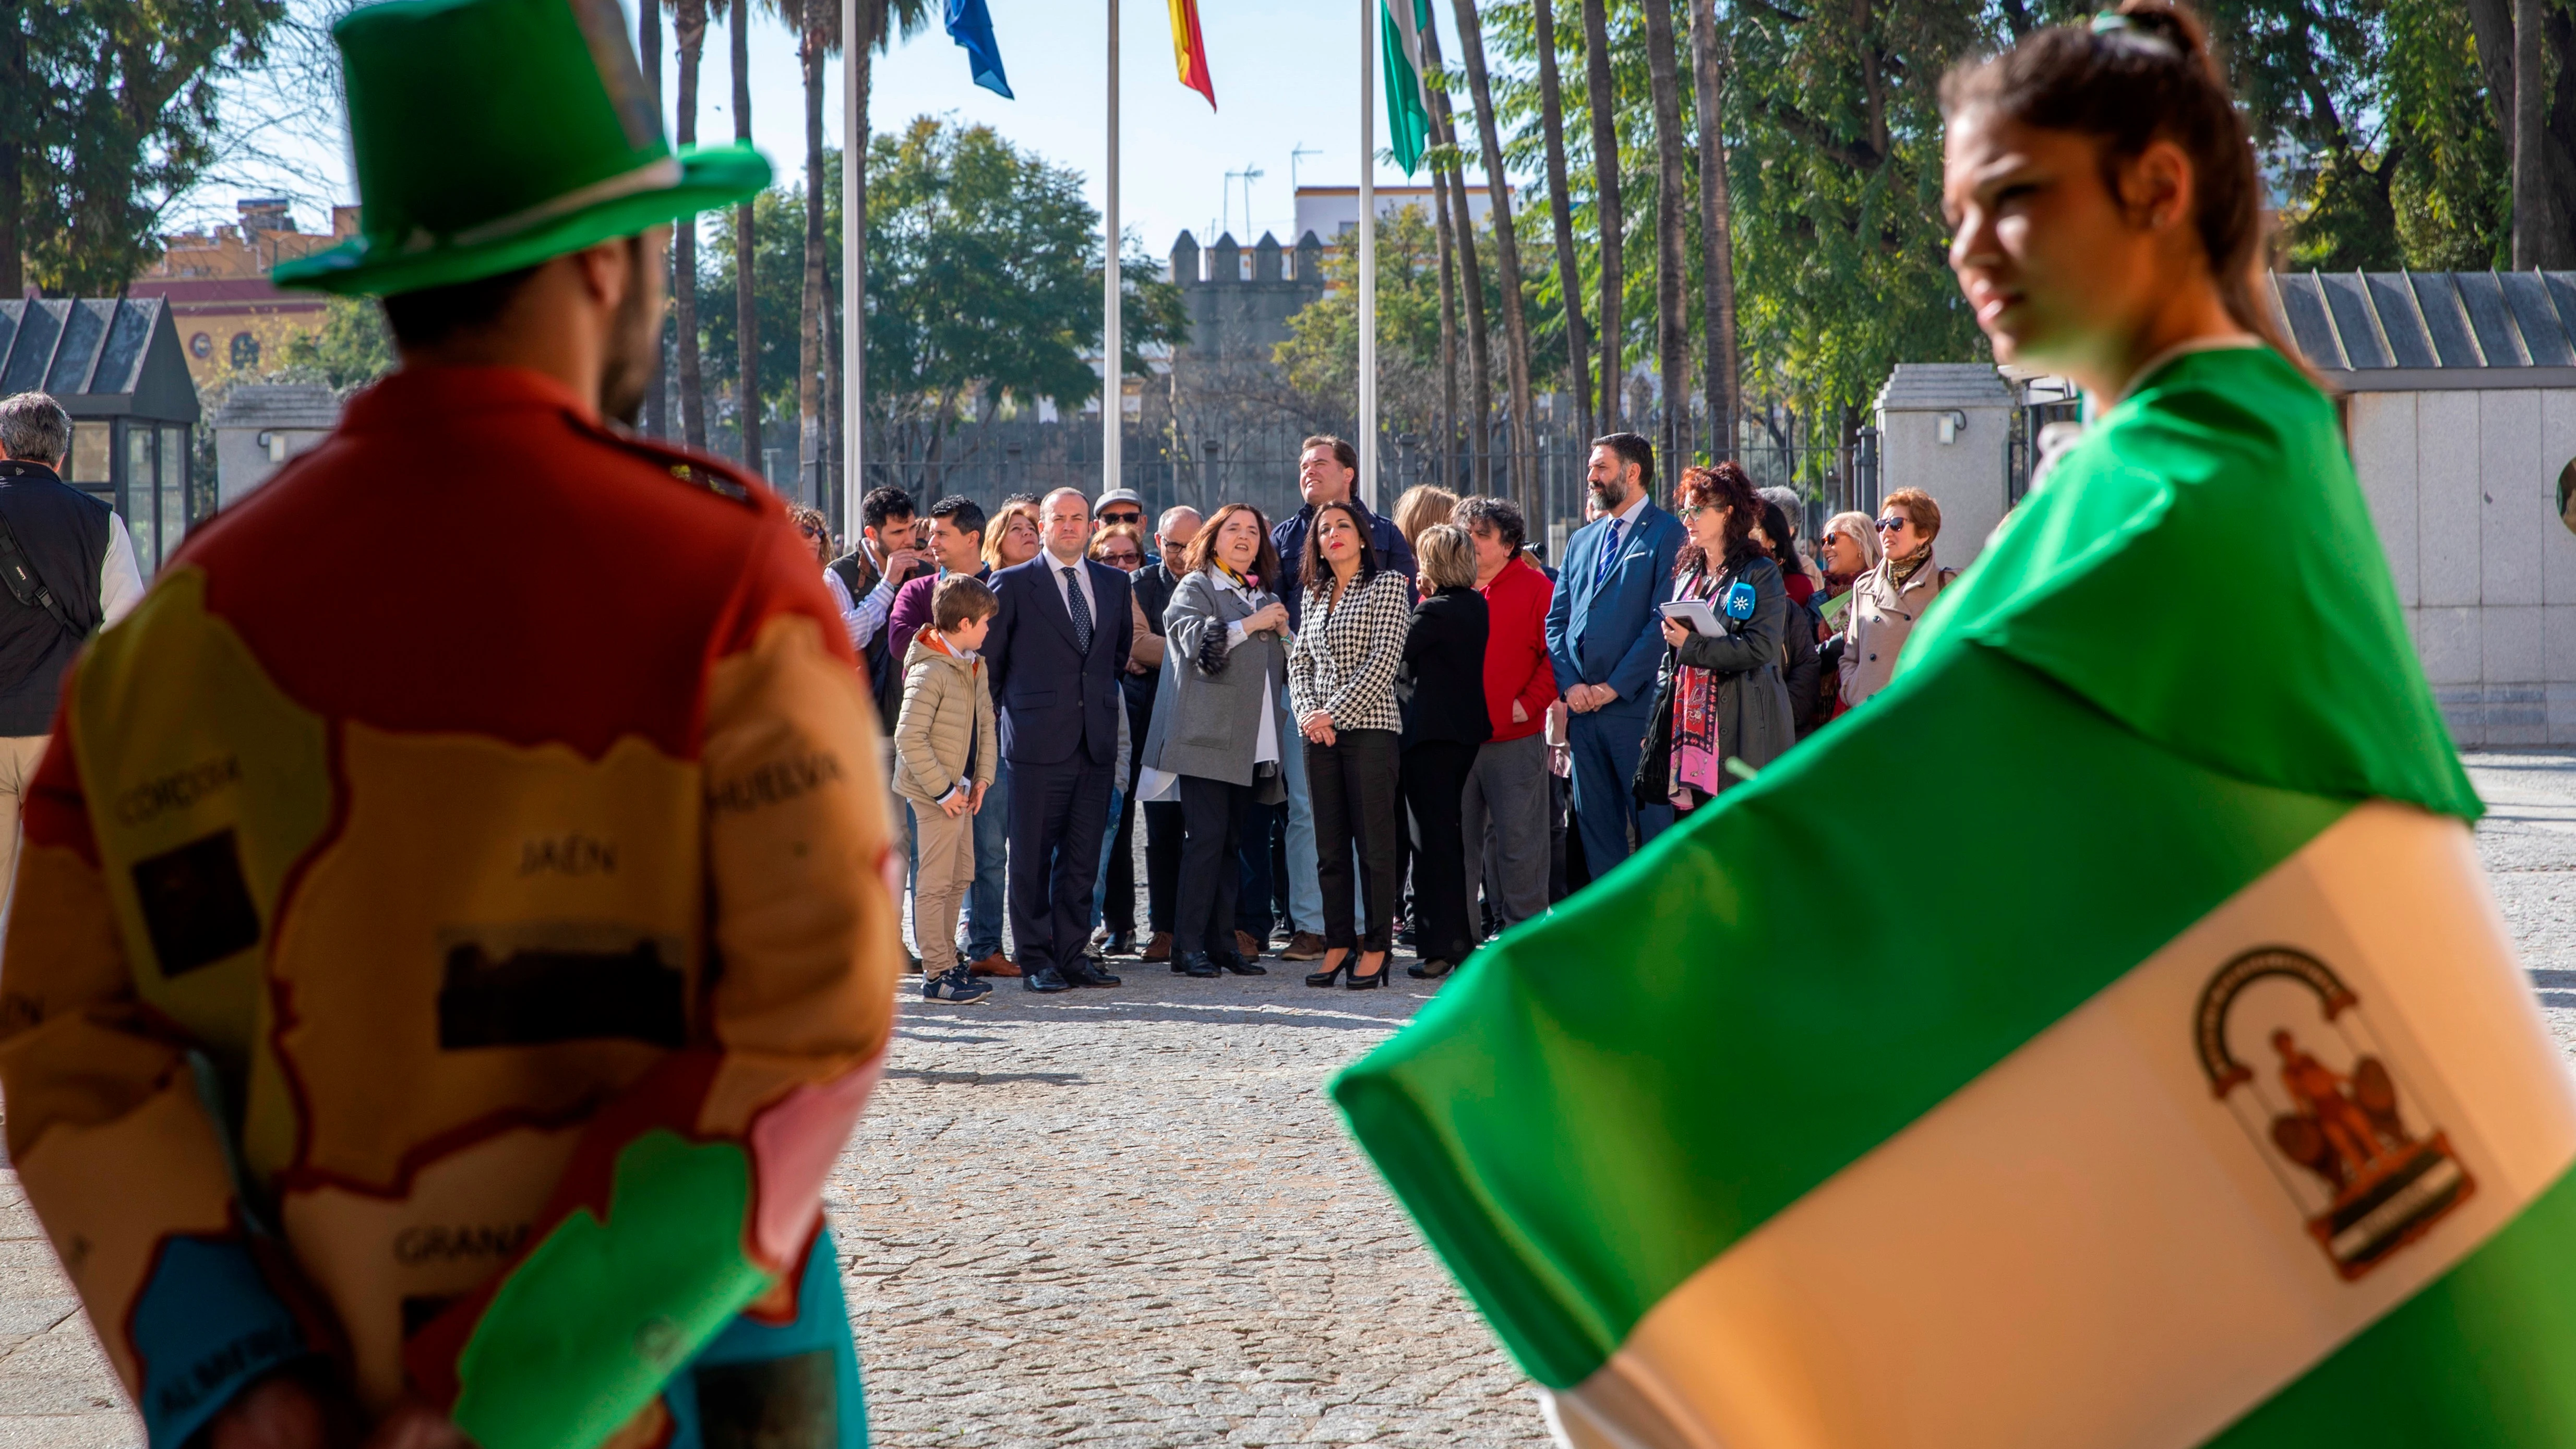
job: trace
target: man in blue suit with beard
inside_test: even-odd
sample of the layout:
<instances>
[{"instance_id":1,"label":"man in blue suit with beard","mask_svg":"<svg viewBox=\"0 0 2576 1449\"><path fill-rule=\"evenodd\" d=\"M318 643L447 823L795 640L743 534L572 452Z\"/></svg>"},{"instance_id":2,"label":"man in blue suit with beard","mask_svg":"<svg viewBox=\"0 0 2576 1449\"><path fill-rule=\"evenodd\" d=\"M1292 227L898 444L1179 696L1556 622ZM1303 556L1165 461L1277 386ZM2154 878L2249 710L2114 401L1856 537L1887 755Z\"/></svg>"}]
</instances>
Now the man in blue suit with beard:
<instances>
[{"instance_id":1,"label":"man in blue suit with beard","mask_svg":"<svg viewBox=\"0 0 2576 1449\"><path fill-rule=\"evenodd\" d=\"M1087 559L1091 511L1081 491L1061 487L1042 500L1039 556L991 575L1000 608L983 647L1000 716L1000 747L1010 767L1008 896L1024 989L1040 992L1120 983L1081 955L1112 791L1122 692L1119 678L1133 643L1130 581L1125 573Z\"/></svg>"},{"instance_id":2,"label":"man in blue suit with beard","mask_svg":"<svg viewBox=\"0 0 2576 1449\"><path fill-rule=\"evenodd\" d=\"M1631 791L1664 645L1656 607L1670 595L1677 555L1686 537L1680 521L1651 502L1654 452L1646 437L1616 432L1595 441L1586 479L1601 516L1568 539L1546 622L1546 642L1560 691L1568 705L1574 812L1587 866L1597 880L1629 855L1631 829L1640 847L1673 822L1669 804L1638 804Z\"/></svg>"}]
</instances>

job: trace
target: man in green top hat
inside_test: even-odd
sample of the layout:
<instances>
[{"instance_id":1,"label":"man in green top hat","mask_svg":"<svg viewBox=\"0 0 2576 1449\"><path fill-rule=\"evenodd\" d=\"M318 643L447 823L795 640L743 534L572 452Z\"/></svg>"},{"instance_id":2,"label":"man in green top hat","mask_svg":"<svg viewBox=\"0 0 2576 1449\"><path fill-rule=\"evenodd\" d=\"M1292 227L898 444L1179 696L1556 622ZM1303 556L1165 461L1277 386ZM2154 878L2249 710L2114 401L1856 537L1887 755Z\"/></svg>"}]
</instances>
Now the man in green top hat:
<instances>
[{"instance_id":1,"label":"man in green top hat","mask_svg":"<svg viewBox=\"0 0 2576 1449\"><path fill-rule=\"evenodd\" d=\"M140 606L79 658L33 789L0 975L0 1076L10 1157L157 1449L861 1447L860 1378L819 1193L884 1061L901 950L875 723L838 616L776 496L721 463L626 435L657 352L669 224L756 193L771 171L747 148L676 155L665 143L613 0L392 0L339 22L364 220L350 244L275 269L279 284L380 298L403 365L352 401L336 434L189 539Z\"/></svg>"}]
</instances>

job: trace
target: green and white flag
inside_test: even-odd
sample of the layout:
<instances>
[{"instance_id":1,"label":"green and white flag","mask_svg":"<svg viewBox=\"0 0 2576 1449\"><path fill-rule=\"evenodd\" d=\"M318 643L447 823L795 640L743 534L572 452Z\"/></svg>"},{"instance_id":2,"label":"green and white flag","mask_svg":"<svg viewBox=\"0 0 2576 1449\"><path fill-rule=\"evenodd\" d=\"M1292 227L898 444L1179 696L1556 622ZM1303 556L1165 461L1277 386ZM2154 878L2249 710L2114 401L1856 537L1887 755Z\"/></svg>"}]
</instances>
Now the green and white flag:
<instances>
[{"instance_id":1,"label":"green and white flag","mask_svg":"<svg viewBox=\"0 0 2576 1449\"><path fill-rule=\"evenodd\" d=\"M1429 69L1425 57L1424 36L1434 33L1430 0L1382 0L1381 32L1390 148L1393 155L1409 176L1417 171L1430 133L1428 94L1423 80Z\"/></svg>"},{"instance_id":2,"label":"green and white flag","mask_svg":"<svg viewBox=\"0 0 2576 1449\"><path fill-rule=\"evenodd\" d=\"M2275 353L2249 348L2184 354L2107 412L1924 617L1890 689L1670 832L1603 882L1478 956L1407 1029L1333 1084L1353 1130L1546 1401L1563 1442L1634 1449L2508 1446L2576 1444L2576 1099L2491 898L2466 824L2480 812L2421 675L2329 403Z\"/></svg>"}]
</instances>

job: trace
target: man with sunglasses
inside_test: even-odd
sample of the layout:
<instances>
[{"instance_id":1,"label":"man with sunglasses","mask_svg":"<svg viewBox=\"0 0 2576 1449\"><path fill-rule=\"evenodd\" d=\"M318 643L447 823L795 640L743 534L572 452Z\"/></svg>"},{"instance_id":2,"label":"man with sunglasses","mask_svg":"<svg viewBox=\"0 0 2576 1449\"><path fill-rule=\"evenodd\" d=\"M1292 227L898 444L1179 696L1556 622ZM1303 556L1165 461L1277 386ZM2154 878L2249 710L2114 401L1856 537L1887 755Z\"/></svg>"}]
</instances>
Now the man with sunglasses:
<instances>
[{"instance_id":1,"label":"man with sunglasses","mask_svg":"<svg viewBox=\"0 0 2576 1449\"><path fill-rule=\"evenodd\" d=\"M1144 500L1136 491L1124 488L1113 488L1100 493L1093 504L1093 533L1095 538L1113 526L1125 524L1138 528L1140 538L1146 533Z\"/></svg>"},{"instance_id":2,"label":"man with sunglasses","mask_svg":"<svg viewBox=\"0 0 2576 1449\"><path fill-rule=\"evenodd\" d=\"M1841 693L1844 708L1856 707L1887 685L1912 625L1957 571L1939 567L1933 545L1941 526L1938 503L1920 489L1905 488L1890 494L1879 511L1876 525L1884 556L1877 566L1855 580L1845 617L1840 665Z\"/></svg>"}]
</instances>

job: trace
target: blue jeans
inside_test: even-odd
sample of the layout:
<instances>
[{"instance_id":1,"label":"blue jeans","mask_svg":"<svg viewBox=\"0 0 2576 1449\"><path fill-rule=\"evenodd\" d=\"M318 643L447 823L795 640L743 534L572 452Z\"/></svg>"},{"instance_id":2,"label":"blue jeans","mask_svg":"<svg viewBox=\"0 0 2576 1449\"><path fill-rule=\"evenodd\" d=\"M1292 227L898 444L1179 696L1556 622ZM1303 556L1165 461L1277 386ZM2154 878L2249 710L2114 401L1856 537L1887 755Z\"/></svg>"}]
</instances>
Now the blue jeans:
<instances>
[{"instance_id":1,"label":"blue jeans","mask_svg":"<svg viewBox=\"0 0 2576 1449\"><path fill-rule=\"evenodd\" d=\"M1320 881L1315 819L1302 739L1294 733L1293 725L1282 731L1282 767L1288 814L1286 842L1290 888L1289 914L1294 930L1323 934L1323 899Z\"/></svg>"},{"instance_id":2,"label":"blue jeans","mask_svg":"<svg viewBox=\"0 0 2576 1449\"><path fill-rule=\"evenodd\" d=\"M1633 823L1639 847L1673 824L1674 814L1669 804L1640 805L1634 800L1633 783L1647 726L1648 708L1621 702L1608 710L1569 715L1569 740L1573 777L1573 811L1588 867L1595 881L1604 877L1631 853L1627 835Z\"/></svg>"},{"instance_id":3,"label":"blue jeans","mask_svg":"<svg viewBox=\"0 0 2576 1449\"><path fill-rule=\"evenodd\" d=\"M966 915L964 955L968 961L979 961L1001 952L1006 908L1006 859L1009 830L1008 803L1012 773L1008 760L1000 762L982 809L974 818L975 876L970 890Z\"/></svg>"},{"instance_id":4,"label":"blue jeans","mask_svg":"<svg viewBox=\"0 0 2576 1449\"><path fill-rule=\"evenodd\" d=\"M1118 829L1126 792L1112 785L1107 824L1104 831L1100 860L1087 925L1095 930L1101 925L1113 850L1117 845L1127 843L1118 838Z\"/></svg>"}]
</instances>

